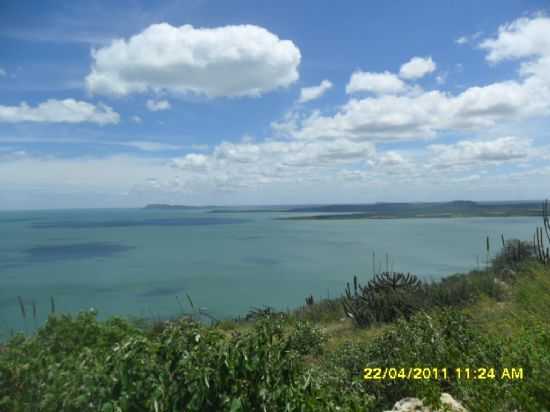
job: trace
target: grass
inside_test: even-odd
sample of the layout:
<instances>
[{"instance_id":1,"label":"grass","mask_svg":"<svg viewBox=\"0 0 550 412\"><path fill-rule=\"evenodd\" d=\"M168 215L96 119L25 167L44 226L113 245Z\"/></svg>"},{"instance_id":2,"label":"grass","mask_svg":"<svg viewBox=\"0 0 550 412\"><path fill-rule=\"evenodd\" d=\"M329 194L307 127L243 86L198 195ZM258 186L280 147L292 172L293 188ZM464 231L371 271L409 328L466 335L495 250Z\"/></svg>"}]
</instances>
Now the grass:
<instances>
[{"instance_id":1,"label":"grass","mask_svg":"<svg viewBox=\"0 0 550 412\"><path fill-rule=\"evenodd\" d=\"M501 301L486 295L481 296L479 300L465 310L476 320L480 328L494 335L500 335L513 336L523 329L526 324L546 323L550 325L550 271L548 267L532 261L522 265L518 278L510 283L506 292L507 298Z\"/></svg>"}]
</instances>

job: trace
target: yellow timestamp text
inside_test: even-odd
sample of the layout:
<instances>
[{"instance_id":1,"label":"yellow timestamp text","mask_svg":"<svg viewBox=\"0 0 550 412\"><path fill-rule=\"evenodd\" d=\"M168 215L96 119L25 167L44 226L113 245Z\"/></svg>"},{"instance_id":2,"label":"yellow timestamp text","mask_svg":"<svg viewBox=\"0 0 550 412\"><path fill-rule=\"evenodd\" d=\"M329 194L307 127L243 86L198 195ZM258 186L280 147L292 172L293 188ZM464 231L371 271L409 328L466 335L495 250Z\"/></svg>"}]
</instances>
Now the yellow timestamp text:
<instances>
[{"instance_id":1,"label":"yellow timestamp text","mask_svg":"<svg viewBox=\"0 0 550 412\"><path fill-rule=\"evenodd\" d=\"M507 367L503 368L483 367L474 368L466 367L462 368L420 367L399 368L393 367L368 367L364 369L364 379L370 381L395 380L493 380L524 380L524 370L520 367Z\"/></svg>"}]
</instances>

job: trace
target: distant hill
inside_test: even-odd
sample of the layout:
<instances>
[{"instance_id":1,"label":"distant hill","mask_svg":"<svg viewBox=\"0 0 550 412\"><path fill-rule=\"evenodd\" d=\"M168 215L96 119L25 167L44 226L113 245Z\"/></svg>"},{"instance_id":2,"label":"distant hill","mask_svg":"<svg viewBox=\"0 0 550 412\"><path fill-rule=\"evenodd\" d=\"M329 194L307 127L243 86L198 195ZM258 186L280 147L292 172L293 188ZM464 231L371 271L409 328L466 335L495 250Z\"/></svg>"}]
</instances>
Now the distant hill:
<instances>
[{"instance_id":1,"label":"distant hill","mask_svg":"<svg viewBox=\"0 0 550 412\"><path fill-rule=\"evenodd\" d=\"M303 216L281 218L286 219L300 220L304 219L325 220L339 219L398 218L425 217L483 217L540 216L541 212L541 202L510 202L488 203L458 200L449 202L403 203L386 203L335 205L299 207L286 210L287 212L302 213L325 213L321 215Z\"/></svg>"},{"instance_id":2,"label":"distant hill","mask_svg":"<svg viewBox=\"0 0 550 412\"><path fill-rule=\"evenodd\" d=\"M205 207L199 206L178 205L162 204L149 204L144 207L146 209L196 209L203 208Z\"/></svg>"},{"instance_id":3,"label":"distant hill","mask_svg":"<svg viewBox=\"0 0 550 412\"><path fill-rule=\"evenodd\" d=\"M295 213L309 213L317 215L280 217L279 219L290 219L294 220L311 219L317 220L350 219L384 219L432 217L500 217L523 216L541 216L541 202L534 201L522 202L513 201L505 202L478 202L466 200L456 200L448 202L382 202L366 204L347 204L286 206L258 206L245 208L224 206L200 206L157 204L147 204L144 209L169 210L183 210L210 209L210 213Z\"/></svg>"}]
</instances>

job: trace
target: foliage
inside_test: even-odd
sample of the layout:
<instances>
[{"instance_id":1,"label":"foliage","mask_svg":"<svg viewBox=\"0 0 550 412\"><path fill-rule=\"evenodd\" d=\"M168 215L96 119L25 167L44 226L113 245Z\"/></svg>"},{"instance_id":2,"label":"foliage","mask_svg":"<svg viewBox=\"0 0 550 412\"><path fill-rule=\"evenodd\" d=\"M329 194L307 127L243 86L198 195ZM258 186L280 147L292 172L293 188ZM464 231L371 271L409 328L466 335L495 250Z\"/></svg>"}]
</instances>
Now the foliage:
<instances>
[{"instance_id":1,"label":"foliage","mask_svg":"<svg viewBox=\"0 0 550 412\"><path fill-rule=\"evenodd\" d=\"M353 283L353 293L348 282L345 292L344 309L347 316L353 319L356 324L363 327L380 322L390 322L402 316L409 317L418 309L421 303L418 299L422 284L420 280L414 275L392 272L385 272L375 275L364 287L360 285L355 276Z\"/></svg>"},{"instance_id":2,"label":"foliage","mask_svg":"<svg viewBox=\"0 0 550 412\"><path fill-rule=\"evenodd\" d=\"M331 322L338 321L345 317L342 304L342 298L337 298L333 299L321 299L311 304L307 304L293 311L292 316L299 319L317 323L322 322Z\"/></svg>"},{"instance_id":3,"label":"foliage","mask_svg":"<svg viewBox=\"0 0 550 412\"><path fill-rule=\"evenodd\" d=\"M505 270L516 269L520 263L534 256L535 251L532 243L515 239L505 240L503 239L503 245L501 251L492 259L492 269L497 273Z\"/></svg>"},{"instance_id":4,"label":"foliage","mask_svg":"<svg viewBox=\"0 0 550 412\"><path fill-rule=\"evenodd\" d=\"M550 244L550 203L548 199L543 203L542 210L543 224L543 228L541 227L536 228L536 231L533 238L533 243L535 251L537 258L541 263L546 264L550 264L550 247L545 244L545 239Z\"/></svg>"},{"instance_id":5,"label":"foliage","mask_svg":"<svg viewBox=\"0 0 550 412\"><path fill-rule=\"evenodd\" d=\"M410 396L418 397L435 406L442 392L448 392L464 402L469 409L481 412L512 411L547 411L550 400L546 385L550 380L550 354L548 350L550 331L546 325L527 326L517 338L506 338L482 334L472 319L456 310L439 310L429 314L422 311L409 320L401 319L391 328L371 342L359 343L345 343L333 353L327 356L327 368L339 368L343 370L349 386L353 384L362 373L365 367L386 368L447 368L449 378L444 380L440 372L438 379L402 379L370 380L363 383L365 391L375 397L372 406L374 410L390 409L395 401ZM497 372L510 367L523 367L525 379L521 380L493 379L478 380L459 378L452 372L457 368L494 368Z\"/></svg>"},{"instance_id":6,"label":"foliage","mask_svg":"<svg viewBox=\"0 0 550 412\"><path fill-rule=\"evenodd\" d=\"M409 322L401 320L390 330L376 340L367 349L368 362L365 366L405 368L413 367L444 368L451 370L455 368L476 367L480 365L497 365L499 357L499 347L488 342L474 330L466 317L459 312L443 310L432 314L420 313ZM426 398L429 402L434 403L439 399L441 392L446 391L453 393L452 382L432 380L410 380L404 379L384 382L367 382L369 390L377 395L377 398L382 405L388 405L397 398L405 397L413 393L420 398Z\"/></svg>"},{"instance_id":7,"label":"foliage","mask_svg":"<svg viewBox=\"0 0 550 412\"><path fill-rule=\"evenodd\" d=\"M19 411L175 411L188 410L193 411L336 410L341 407L345 410L358 410L358 405L366 405L369 399L365 394L352 392L349 388L328 387L326 382L337 382L337 377L304 368L301 353L319 349L323 341L320 332L309 324L299 323L291 333L286 333L283 323L278 319L267 317L258 320L250 332L226 336L214 328L201 325L187 319L170 323L158 334L149 334L119 319L103 323L97 321L94 313L88 312L73 318L69 316L51 317L45 327L32 337L18 336L11 340L0 353L0 410Z\"/></svg>"},{"instance_id":8,"label":"foliage","mask_svg":"<svg viewBox=\"0 0 550 412\"><path fill-rule=\"evenodd\" d=\"M291 336L291 348L301 355L318 355L322 353L323 346L326 341L326 337L320 328L306 321L297 321L292 329Z\"/></svg>"},{"instance_id":9,"label":"foliage","mask_svg":"<svg viewBox=\"0 0 550 412\"><path fill-rule=\"evenodd\" d=\"M269 318L276 317L283 318L285 317L285 313L278 311L274 308L269 306L265 306L261 308L253 308L245 315L245 320L252 321L264 318Z\"/></svg>"},{"instance_id":10,"label":"foliage","mask_svg":"<svg viewBox=\"0 0 550 412\"><path fill-rule=\"evenodd\" d=\"M466 274L455 274L434 282L422 281L415 275L391 272L386 272L376 275L363 286L358 282L356 275L353 280L353 288L348 282L342 302L345 314L359 327L368 327L381 323L389 323L401 318L409 318L420 310L428 311L436 308L463 307L474 302L479 296L484 295L499 300L503 300L506 294L504 288L508 286L505 282L512 282L516 280L516 271L523 271L525 265L533 260L534 254L532 245L527 242L516 240L511 240L504 243L504 247L493 260L491 266L483 271L476 270Z\"/></svg>"}]
</instances>

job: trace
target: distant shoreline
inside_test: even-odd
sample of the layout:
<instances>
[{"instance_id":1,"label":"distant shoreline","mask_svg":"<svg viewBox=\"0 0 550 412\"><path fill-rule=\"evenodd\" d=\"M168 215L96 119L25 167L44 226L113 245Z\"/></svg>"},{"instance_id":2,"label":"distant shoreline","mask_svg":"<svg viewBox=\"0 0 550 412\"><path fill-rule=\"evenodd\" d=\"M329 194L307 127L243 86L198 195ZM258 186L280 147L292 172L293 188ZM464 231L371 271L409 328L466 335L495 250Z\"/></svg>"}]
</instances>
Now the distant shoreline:
<instances>
[{"instance_id":1,"label":"distant shoreline","mask_svg":"<svg viewBox=\"0 0 550 412\"><path fill-rule=\"evenodd\" d=\"M477 217L482 218L493 218L524 217L540 217L541 215L540 211L536 212L531 212L514 214L444 214L422 215L398 216L400 215L374 215L359 213L334 214L318 215L278 217L274 220L363 220L367 219L374 220L386 220L409 219L426 219L445 218L449 219L460 218L473 218Z\"/></svg>"},{"instance_id":2,"label":"distant shoreline","mask_svg":"<svg viewBox=\"0 0 550 412\"><path fill-rule=\"evenodd\" d=\"M480 217L536 217L541 216L541 202L530 201L520 202L515 201L497 202L454 201L450 202L384 203L362 204L343 204L277 207L253 207L241 208L217 206L206 206L200 207L194 206L155 204L147 205L145 209L172 210L212 209L207 213L288 213L293 214L298 213L307 215L275 217L275 220L324 220L393 219L416 218L457 218Z\"/></svg>"}]
</instances>

